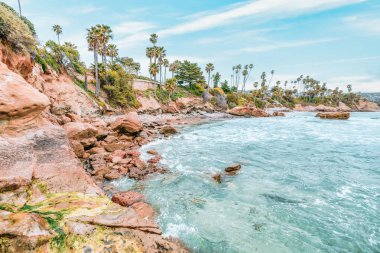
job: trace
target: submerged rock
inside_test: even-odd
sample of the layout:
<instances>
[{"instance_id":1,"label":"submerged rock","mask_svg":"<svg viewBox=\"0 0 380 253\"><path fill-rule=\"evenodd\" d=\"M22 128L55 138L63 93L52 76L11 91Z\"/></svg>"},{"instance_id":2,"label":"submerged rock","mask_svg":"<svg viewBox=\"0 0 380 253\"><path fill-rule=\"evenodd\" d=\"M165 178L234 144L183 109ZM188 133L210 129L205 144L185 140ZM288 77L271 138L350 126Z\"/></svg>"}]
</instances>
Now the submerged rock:
<instances>
[{"instance_id":1,"label":"submerged rock","mask_svg":"<svg viewBox=\"0 0 380 253\"><path fill-rule=\"evenodd\" d=\"M176 134L178 131L173 127L169 125L167 125L165 126L160 129L160 133L164 135L166 137L170 136L171 135Z\"/></svg>"},{"instance_id":2,"label":"submerged rock","mask_svg":"<svg viewBox=\"0 0 380 253\"><path fill-rule=\"evenodd\" d=\"M239 164L233 164L231 165L226 168L225 167L225 172L229 175L233 175L237 174L237 172L241 169L241 165Z\"/></svg>"},{"instance_id":3,"label":"submerged rock","mask_svg":"<svg viewBox=\"0 0 380 253\"><path fill-rule=\"evenodd\" d=\"M322 119L337 119L346 120L350 118L350 113L348 112L326 112L322 113L317 113L316 117L318 117Z\"/></svg>"},{"instance_id":4,"label":"submerged rock","mask_svg":"<svg viewBox=\"0 0 380 253\"><path fill-rule=\"evenodd\" d=\"M273 116L278 117L284 117L285 115L285 113L276 111L276 112L273 113Z\"/></svg>"},{"instance_id":5,"label":"submerged rock","mask_svg":"<svg viewBox=\"0 0 380 253\"><path fill-rule=\"evenodd\" d=\"M222 181L222 174L220 173L216 173L218 174L214 174L212 177L216 182L220 184Z\"/></svg>"}]
</instances>

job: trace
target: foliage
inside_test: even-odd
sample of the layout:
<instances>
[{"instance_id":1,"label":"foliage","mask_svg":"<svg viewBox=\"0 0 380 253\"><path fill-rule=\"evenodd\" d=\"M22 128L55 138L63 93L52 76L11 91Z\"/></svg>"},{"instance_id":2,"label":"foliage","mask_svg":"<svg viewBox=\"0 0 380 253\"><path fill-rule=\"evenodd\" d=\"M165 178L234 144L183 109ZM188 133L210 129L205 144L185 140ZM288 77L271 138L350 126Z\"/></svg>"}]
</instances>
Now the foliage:
<instances>
[{"instance_id":1,"label":"foliage","mask_svg":"<svg viewBox=\"0 0 380 253\"><path fill-rule=\"evenodd\" d=\"M228 83L225 79L224 83L223 81L221 87L224 92L225 94L226 92L226 94L231 92L231 89L228 85Z\"/></svg>"},{"instance_id":2,"label":"foliage","mask_svg":"<svg viewBox=\"0 0 380 253\"><path fill-rule=\"evenodd\" d=\"M203 75L203 73L201 69L198 65L197 63L192 63L189 61L184 61L180 66L177 71L176 78L180 84L187 84L191 86L196 83L205 83L205 79Z\"/></svg>"},{"instance_id":3,"label":"foliage","mask_svg":"<svg viewBox=\"0 0 380 253\"><path fill-rule=\"evenodd\" d=\"M201 84L197 83L197 84L187 87L187 90L192 94L196 96L201 96L205 90L204 86Z\"/></svg>"},{"instance_id":4,"label":"foliage","mask_svg":"<svg viewBox=\"0 0 380 253\"><path fill-rule=\"evenodd\" d=\"M217 94L222 95L223 95L225 94L223 89L218 87L217 87L215 88L214 88L210 90L210 94L212 94L214 96L219 95Z\"/></svg>"},{"instance_id":5,"label":"foliage","mask_svg":"<svg viewBox=\"0 0 380 253\"><path fill-rule=\"evenodd\" d=\"M173 95L171 94L173 93L175 89L177 84L177 80L174 78L170 78L166 80L165 84L165 88L169 93L169 94Z\"/></svg>"},{"instance_id":6,"label":"foliage","mask_svg":"<svg viewBox=\"0 0 380 253\"><path fill-rule=\"evenodd\" d=\"M132 81L133 83L133 76L127 73L119 66L114 66L114 68L106 71L102 70L100 73L100 79L102 83L108 83L104 87L110 100L110 104L114 106L126 107L139 108L139 103L137 99L136 94L133 88Z\"/></svg>"},{"instance_id":7,"label":"foliage","mask_svg":"<svg viewBox=\"0 0 380 253\"><path fill-rule=\"evenodd\" d=\"M33 50L36 46L37 42L33 36L35 34L34 27L30 22L26 23L25 18L20 18L14 10L3 2L0 2L0 40L4 43L10 45L15 52L29 52Z\"/></svg>"}]
</instances>

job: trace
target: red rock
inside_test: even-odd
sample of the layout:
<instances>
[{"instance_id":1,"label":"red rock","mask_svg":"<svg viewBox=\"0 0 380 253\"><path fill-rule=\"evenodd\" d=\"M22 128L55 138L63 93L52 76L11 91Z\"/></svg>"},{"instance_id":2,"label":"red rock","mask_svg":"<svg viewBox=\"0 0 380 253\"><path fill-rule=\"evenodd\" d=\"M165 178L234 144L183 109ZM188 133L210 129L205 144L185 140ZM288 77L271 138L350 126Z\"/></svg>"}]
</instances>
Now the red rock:
<instances>
[{"instance_id":1,"label":"red rock","mask_svg":"<svg viewBox=\"0 0 380 253\"><path fill-rule=\"evenodd\" d=\"M230 167L225 168L225 172L230 175L234 175L241 169L241 165L239 164L233 164L229 166Z\"/></svg>"},{"instance_id":2,"label":"red rock","mask_svg":"<svg viewBox=\"0 0 380 253\"><path fill-rule=\"evenodd\" d=\"M166 126L165 126L160 129L160 133L164 135L165 136L169 136L173 134L176 134L177 132L177 130L173 127L168 125Z\"/></svg>"},{"instance_id":3,"label":"red rock","mask_svg":"<svg viewBox=\"0 0 380 253\"><path fill-rule=\"evenodd\" d=\"M156 213L152 206L144 202L138 202L131 205L131 206L137 213L139 217L144 219L155 220Z\"/></svg>"},{"instance_id":4,"label":"red rock","mask_svg":"<svg viewBox=\"0 0 380 253\"><path fill-rule=\"evenodd\" d=\"M133 165L140 169L144 169L146 168L146 164L138 157L134 157L131 162Z\"/></svg>"},{"instance_id":5,"label":"red rock","mask_svg":"<svg viewBox=\"0 0 380 253\"><path fill-rule=\"evenodd\" d=\"M112 171L104 175L104 178L108 180L113 180L121 178L123 175L118 172L120 171L116 170L112 170Z\"/></svg>"},{"instance_id":6,"label":"red rock","mask_svg":"<svg viewBox=\"0 0 380 253\"><path fill-rule=\"evenodd\" d=\"M110 143L104 146L105 150L109 152L113 152L117 150L122 150L128 148L132 146L132 143L128 142L119 142L115 143Z\"/></svg>"},{"instance_id":7,"label":"red rock","mask_svg":"<svg viewBox=\"0 0 380 253\"><path fill-rule=\"evenodd\" d=\"M135 157L139 157L141 154L139 151L135 150L128 150L130 151L126 151L126 154L129 156Z\"/></svg>"},{"instance_id":8,"label":"red rock","mask_svg":"<svg viewBox=\"0 0 380 253\"><path fill-rule=\"evenodd\" d=\"M326 112L322 113L318 113L316 116L316 117L320 117L322 119L336 119L345 120L349 119L350 115L350 113L348 112Z\"/></svg>"},{"instance_id":9,"label":"red rock","mask_svg":"<svg viewBox=\"0 0 380 253\"><path fill-rule=\"evenodd\" d=\"M132 134L138 133L142 130L143 126L136 112L131 112L129 113L116 119L114 123L111 124L111 128L115 131L117 131L121 133Z\"/></svg>"},{"instance_id":10,"label":"red rock","mask_svg":"<svg viewBox=\"0 0 380 253\"><path fill-rule=\"evenodd\" d=\"M73 122L71 122L66 124L65 123L64 127L67 133L68 138L72 140L78 140L90 138L94 137L97 135L98 131L96 128L91 125L87 123Z\"/></svg>"},{"instance_id":11,"label":"red rock","mask_svg":"<svg viewBox=\"0 0 380 253\"><path fill-rule=\"evenodd\" d=\"M145 199L145 196L142 194L135 192L129 191L127 192L119 192L113 195L112 197L112 201L122 206L124 206L128 207L134 204L135 203L142 201Z\"/></svg>"},{"instance_id":12,"label":"red rock","mask_svg":"<svg viewBox=\"0 0 380 253\"><path fill-rule=\"evenodd\" d=\"M158 152L155 150L148 150L147 153L153 155L158 155Z\"/></svg>"},{"instance_id":13,"label":"red rock","mask_svg":"<svg viewBox=\"0 0 380 253\"><path fill-rule=\"evenodd\" d=\"M280 117L284 117L285 115L285 113L276 111L276 112L273 113L273 116Z\"/></svg>"},{"instance_id":14,"label":"red rock","mask_svg":"<svg viewBox=\"0 0 380 253\"><path fill-rule=\"evenodd\" d=\"M264 111L260 109L253 107L236 107L232 109L227 111L229 114L237 116L244 116L261 117L269 117L270 115Z\"/></svg>"},{"instance_id":15,"label":"red rock","mask_svg":"<svg viewBox=\"0 0 380 253\"><path fill-rule=\"evenodd\" d=\"M222 174L220 173L218 173L212 176L212 177L216 182L220 184L222 181Z\"/></svg>"},{"instance_id":16,"label":"red rock","mask_svg":"<svg viewBox=\"0 0 380 253\"><path fill-rule=\"evenodd\" d=\"M82 158L85 152L84 149L83 145L78 141L72 141L71 140L70 145L72 148L75 154L78 158Z\"/></svg>"},{"instance_id":17,"label":"red rock","mask_svg":"<svg viewBox=\"0 0 380 253\"><path fill-rule=\"evenodd\" d=\"M151 164L155 164L159 163L160 159L161 161L161 156L157 155L153 157L148 160L147 162Z\"/></svg>"}]
</instances>

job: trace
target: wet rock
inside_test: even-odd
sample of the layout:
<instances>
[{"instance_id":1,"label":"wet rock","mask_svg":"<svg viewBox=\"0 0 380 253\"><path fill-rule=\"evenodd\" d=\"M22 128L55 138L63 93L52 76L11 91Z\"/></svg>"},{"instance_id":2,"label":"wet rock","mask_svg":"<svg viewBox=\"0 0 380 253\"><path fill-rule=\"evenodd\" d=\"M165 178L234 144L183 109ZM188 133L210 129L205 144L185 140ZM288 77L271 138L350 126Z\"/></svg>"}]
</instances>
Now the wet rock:
<instances>
[{"instance_id":1,"label":"wet rock","mask_svg":"<svg viewBox=\"0 0 380 253\"><path fill-rule=\"evenodd\" d=\"M156 215L156 213L152 206L144 202L137 202L131 205L131 207L137 212L138 216L144 219L154 220Z\"/></svg>"},{"instance_id":2,"label":"wet rock","mask_svg":"<svg viewBox=\"0 0 380 253\"><path fill-rule=\"evenodd\" d=\"M273 113L273 116L278 117L284 117L285 115L285 113L276 111L276 112Z\"/></svg>"},{"instance_id":3,"label":"wet rock","mask_svg":"<svg viewBox=\"0 0 380 253\"><path fill-rule=\"evenodd\" d=\"M134 134L138 133L142 130L143 126L136 112L131 112L129 113L116 119L114 123L111 124L111 126L112 130L117 131L124 134Z\"/></svg>"},{"instance_id":4,"label":"wet rock","mask_svg":"<svg viewBox=\"0 0 380 253\"><path fill-rule=\"evenodd\" d=\"M231 165L226 168L225 167L225 172L229 175L236 175L241 168L241 165L239 164L233 164Z\"/></svg>"},{"instance_id":5,"label":"wet rock","mask_svg":"<svg viewBox=\"0 0 380 253\"><path fill-rule=\"evenodd\" d=\"M113 195L112 197L112 201L122 206L128 207L134 204L135 203L143 201L145 198L146 197L142 194L136 192L128 191L126 192L119 192Z\"/></svg>"},{"instance_id":6,"label":"wet rock","mask_svg":"<svg viewBox=\"0 0 380 253\"><path fill-rule=\"evenodd\" d=\"M161 156L159 155L155 155L154 157L150 158L147 162L151 164L155 164L159 163L160 159L161 161Z\"/></svg>"},{"instance_id":7,"label":"wet rock","mask_svg":"<svg viewBox=\"0 0 380 253\"><path fill-rule=\"evenodd\" d=\"M346 120L350 118L350 113L348 112L327 112L323 113L317 113L316 117L318 117L322 119L335 119Z\"/></svg>"},{"instance_id":8,"label":"wet rock","mask_svg":"<svg viewBox=\"0 0 380 253\"><path fill-rule=\"evenodd\" d=\"M218 174L214 174L212 177L216 182L220 184L222 181L222 174L220 173L216 173Z\"/></svg>"},{"instance_id":9,"label":"wet rock","mask_svg":"<svg viewBox=\"0 0 380 253\"><path fill-rule=\"evenodd\" d=\"M104 173L104 178L108 180L115 180L121 178L123 175L117 170L113 170L109 172L105 174Z\"/></svg>"},{"instance_id":10,"label":"wet rock","mask_svg":"<svg viewBox=\"0 0 380 253\"><path fill-rule=\"evenodd\" d=\"M158 152L155 150L148 150L147 153L151 155L158 155Z\"/></svg>"},{"instance_id":11,"label":"wet rock","mask_svg":"<svg viewBox=\"0 0 380 253\"><path fill-rule=\"evenodd\" d=\"M237 116L243 116L260 117L269 117L270 115L263 110L253 107L236 107L232 109L227 111L229 114Z\"/></svg>"},{"instance_id":12,"label":"wet rock","mask_svg":"<svg viewBox=\"0 0 380 253\"><path fill-rule=\"evenodd\" d=\"M164 135L166 137L168 137L169 136L177 133L177 131L174 127L167 125L165 126L160 129L160 133Z\"/></svg>"}]
</instances>

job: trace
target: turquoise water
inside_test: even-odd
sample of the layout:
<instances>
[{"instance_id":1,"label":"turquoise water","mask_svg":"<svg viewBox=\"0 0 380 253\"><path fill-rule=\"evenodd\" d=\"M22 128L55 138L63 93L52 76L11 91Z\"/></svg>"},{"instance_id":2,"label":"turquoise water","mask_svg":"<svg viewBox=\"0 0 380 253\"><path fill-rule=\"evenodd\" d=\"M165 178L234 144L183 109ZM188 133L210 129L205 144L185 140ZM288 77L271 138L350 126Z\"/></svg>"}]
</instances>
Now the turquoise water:
<instances>
[{"instance_id":1,"label":"turquoise water","mask_svg":"<svg viewBox=\"0 0 380 253\"><path fill-rule=\"evenodd\" d=\"M153 178L139 186L132 186L143 190L149 200L159 211L158 221L163 229L165 235L178 237L195 252L240 253L265 252L380 252L380 113L353 113L349 121L323 120L314 117L313 113L290 113L284 118L235 119L182 128L180 134L164 140L158 140L145 146L142 150L155 149L163 156L162 163L171 169L171 173ZM242 172L233 177L226 177L223 183L218 185L210 178L213 173L220 172L227 166L236 162L242 164ZM117 183L122 188L130 188L126 180Z\"/></svg>"}]
</instances>

